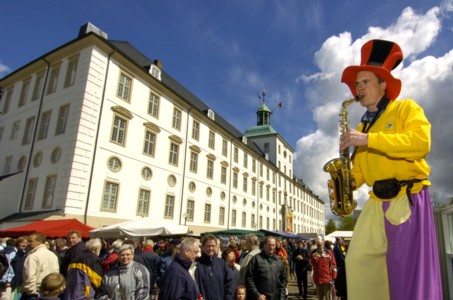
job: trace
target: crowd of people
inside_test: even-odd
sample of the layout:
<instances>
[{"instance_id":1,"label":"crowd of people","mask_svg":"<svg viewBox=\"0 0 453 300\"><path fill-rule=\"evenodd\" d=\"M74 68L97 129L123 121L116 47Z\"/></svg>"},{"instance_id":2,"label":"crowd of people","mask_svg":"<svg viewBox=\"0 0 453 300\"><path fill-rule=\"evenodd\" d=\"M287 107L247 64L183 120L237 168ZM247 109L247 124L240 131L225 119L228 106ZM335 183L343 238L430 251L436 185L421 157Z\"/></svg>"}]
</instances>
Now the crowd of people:
<instances>
[{"instance_id":1,"label":"crowd of people","mask_svg":"<svg viewBox=\"0 0 453 300\"><path fill-rule=\"evenodd\" d=\"M297 279L300 299L307 299L308 277L315 287L319 299L328 299L332 290L339 295L345 292L345 281L336 288L333 280L344 271L344 254L346 250L340 238L334 246L320 237L312 241L283 239L271 236L261 237L252 234L242 237L233 236L224 241L213 235L202 236L201 240L191 237L154 242L151 238L139 240L114 238L103 239L95 238L84 241L79 231L69 231L67 238L48 240L42 233L34 233L28 236L15 239L4 239L0 250L8 266L0 279L1 291L1 299L9 300L46 299L110 299L114 300L151 299L210 299L287 299L288 293L287 284L290 279Z\"/></svg>"}]
</instances>

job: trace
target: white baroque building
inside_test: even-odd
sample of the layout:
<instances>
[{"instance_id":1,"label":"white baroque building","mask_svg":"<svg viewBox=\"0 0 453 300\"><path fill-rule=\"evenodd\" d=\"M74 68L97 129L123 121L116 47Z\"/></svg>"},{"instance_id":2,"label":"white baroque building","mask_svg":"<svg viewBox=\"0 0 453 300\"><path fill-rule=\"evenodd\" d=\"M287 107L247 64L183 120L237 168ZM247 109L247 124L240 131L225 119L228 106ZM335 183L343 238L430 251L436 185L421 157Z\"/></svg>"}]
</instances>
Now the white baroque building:
<instances>
[{"instance_id":1,"label":"white baroque building","mask_svg":"<svg viewBox=\"0 0 453 300\"><path fill-rule=\"evenodd\" d=\"M1 79L0 84L5 90L0 105L0 204L0 227L5 229L40 219L76 218L89 225L99 227L137 218L149 218L166 223L186 224L194 234L218 229L263 229L324 234L324 202L293 174L293 149L270 125L271 112L263 102L257 113L257 124L244 133L240 132L163 70L162 65L158 60L150 60L128 42L109 40L106 34L89 23L82 27L77 38L47 53Z\"/></svg>"}]
</instances>

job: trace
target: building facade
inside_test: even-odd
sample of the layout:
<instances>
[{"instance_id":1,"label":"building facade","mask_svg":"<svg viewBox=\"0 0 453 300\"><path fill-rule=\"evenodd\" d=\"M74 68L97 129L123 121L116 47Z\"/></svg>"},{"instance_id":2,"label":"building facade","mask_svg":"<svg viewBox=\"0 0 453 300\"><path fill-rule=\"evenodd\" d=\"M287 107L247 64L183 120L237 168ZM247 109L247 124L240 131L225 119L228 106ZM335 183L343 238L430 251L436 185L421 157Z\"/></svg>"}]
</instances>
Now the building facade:
<instances>
[{"instance_id":1,"label":"building facade","mask_svg":"<svg viewBox=\"0 0 453 300\"><path fill-rule=\"evenodd\" d=\"M270 111L264 103L257 111L257 124L243 134L164 71L162 64L157 60L151 60L127 42L109 40L106 34L92 25L83 26L77 38L51 51L1 79L0 84L5 90L0 105L0 200L3 208L0 214L1 227L8 228L33 220L47 218L76 218L94 227L99 227L137 218L149 218L167 223L185 224L195 233L228 228L261 229L324 233L324 202L293 174L293 149L270 125Z\"/></svg>"}]
</instances>

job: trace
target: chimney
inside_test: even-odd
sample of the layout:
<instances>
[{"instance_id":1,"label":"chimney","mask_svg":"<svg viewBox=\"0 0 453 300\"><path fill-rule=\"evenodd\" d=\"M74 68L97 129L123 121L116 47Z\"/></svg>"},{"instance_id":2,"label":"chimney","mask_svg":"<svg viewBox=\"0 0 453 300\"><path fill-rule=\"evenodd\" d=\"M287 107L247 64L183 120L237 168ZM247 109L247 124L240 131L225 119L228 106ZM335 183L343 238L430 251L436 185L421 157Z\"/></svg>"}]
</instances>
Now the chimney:
<instances>
[{"instance_id":1,"label":"chimney","mask_svg":"<svg viewBox=\"0 0 453 300\"><path fill-rule=\"evenodd\" d=\"M162 70L163 64L160 60L156 59L155 59L153 63L161 70Z\"/></svg>"},{"instance_id":2,"label":"chimney","mask_svg":"<svg viewBox=\"0 0 453 300\"><path fill-rule=\"evenodd\" d=\"M104 39L108 39L108 34L104 32L100 29L91 23L89 22L81 26L79 32L78 37L81 37L91 32L93 32L98 35L104 38Z\"/></svg>"}]
</instances>

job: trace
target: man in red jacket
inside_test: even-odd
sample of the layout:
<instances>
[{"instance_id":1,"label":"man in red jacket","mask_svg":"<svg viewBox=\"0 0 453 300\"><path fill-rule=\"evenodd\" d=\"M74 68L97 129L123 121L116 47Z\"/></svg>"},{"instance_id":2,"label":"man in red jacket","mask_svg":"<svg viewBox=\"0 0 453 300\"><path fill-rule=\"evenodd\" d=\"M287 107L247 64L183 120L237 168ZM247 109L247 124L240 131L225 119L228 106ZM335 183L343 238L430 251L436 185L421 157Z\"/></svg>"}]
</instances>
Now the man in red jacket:
<instances>
[{"instance_id":1,"label":"man in red jacket","mask_svg":"<svg viewBox=\"0 0 453 300\"><path fill-rule=\"evenodd\" d=\"M317 292L318 300L330 300L332 296L331 293L331 285L336 276L336 262L333 254L330 249L325 248L324 241L322 237L318 236L316 240L316 244L317 248L312 252L310 257L310 261L313 267L313 277Z\"/></svg>"}]
</instances>

